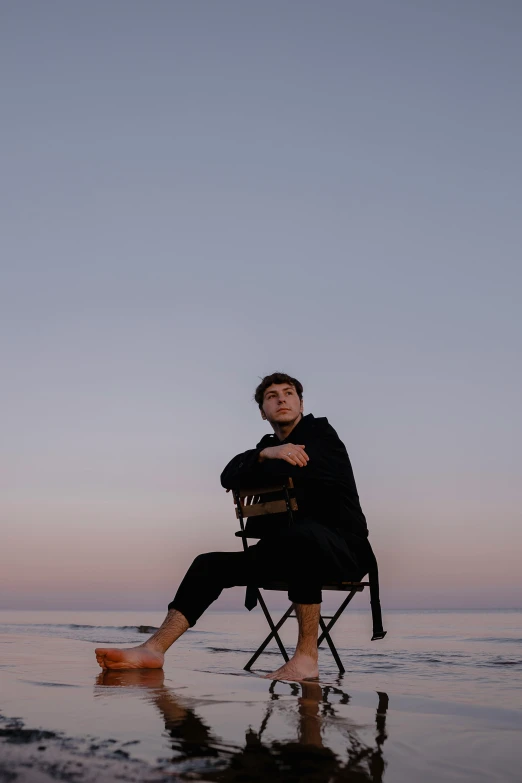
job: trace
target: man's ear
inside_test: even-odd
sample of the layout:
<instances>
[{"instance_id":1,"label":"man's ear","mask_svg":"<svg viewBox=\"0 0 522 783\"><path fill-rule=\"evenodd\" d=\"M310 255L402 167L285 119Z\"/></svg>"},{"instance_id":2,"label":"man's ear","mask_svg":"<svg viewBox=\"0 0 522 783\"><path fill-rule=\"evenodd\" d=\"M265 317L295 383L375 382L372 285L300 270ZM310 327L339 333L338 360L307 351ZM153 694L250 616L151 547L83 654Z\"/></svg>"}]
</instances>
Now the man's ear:
<instances>
[{"instance_id":1,"label":"man's ear","mask_svg":"<svg viewBox=\"0 0 522 783\"><path fill-rule=\"evenodd\" d=\"M301 397L300 407L300 411L302 414L304 409L303 404L303 400Z\"/></svg>"},{"instance_id":2,"label":"man's ear","mask_svg":"<svg viewBox=\"0 0 522 783\"><path fill-rule=\"evenodd\" d=\"M260 410L261 418L264 420L266 420L266 415L265 415L263 410L261 407Z\"/></svg>"}]
</instances>

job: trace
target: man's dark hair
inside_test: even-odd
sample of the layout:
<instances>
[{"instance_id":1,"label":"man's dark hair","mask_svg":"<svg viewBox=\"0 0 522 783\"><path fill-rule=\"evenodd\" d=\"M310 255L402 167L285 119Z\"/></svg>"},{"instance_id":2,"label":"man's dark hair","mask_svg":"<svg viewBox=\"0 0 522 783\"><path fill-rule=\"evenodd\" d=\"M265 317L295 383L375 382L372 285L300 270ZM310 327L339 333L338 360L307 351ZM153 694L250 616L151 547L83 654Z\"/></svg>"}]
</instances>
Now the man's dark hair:
<instances>
[{"instance_id":1,"label":"man's dark hair","mask_svg":"<svg viewBox=\"0 0 522 783\"><path fill-rule=\"evenodd\" d=\"M257 387L255 393L254 398L260 409L262 408L264 398L264 394L267 388L274 384L288 384L294 386L295 389L300 400L302 400L303 390L303 385L296 379L285 373L277 372L263 378Z\"/></svg>"}]
</instances>

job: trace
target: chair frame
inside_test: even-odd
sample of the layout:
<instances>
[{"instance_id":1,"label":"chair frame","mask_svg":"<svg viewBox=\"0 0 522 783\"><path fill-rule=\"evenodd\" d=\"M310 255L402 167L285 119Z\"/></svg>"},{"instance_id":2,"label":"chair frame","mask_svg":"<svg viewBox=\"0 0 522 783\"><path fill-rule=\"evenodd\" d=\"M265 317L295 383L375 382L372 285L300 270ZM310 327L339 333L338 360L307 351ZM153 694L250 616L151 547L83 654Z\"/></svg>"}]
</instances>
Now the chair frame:
<instances>
[{"instance_id":1,"label":"chair frame","mask_svg":"<svg viewBox=\"0 0 522 783\"><path fill-rule=\"evenodd\" d=\"M248 489L236 489L232 490L236 513L241 529L235 535L242 539L244 551L249 552L248 539L259 538L259 536L247 535L245 525L245 517L271 514L284 512L288 513L289 525L293 524L293 511L298 510L296 499L291 497L289 491L294 487L292 479L288 478L271 486ZM334 614L330 616L320 615L319 622L321 632L318 637L317 646L326 641L341 675L346 672L330 634L331 630L355 595L370 586L369 582L342 581L338 583L324 584L321 589L348 592L347 596ZM296 618L293 603L276 624L274 623L260 589L268 590L287 591L288 585L282 582L273 582L265 585L253 586L257 598L271 631L244 667L248 672L273 638L276 642L286 663L290 659L278 633L288 618ZM283 500L262 500L264 495L282 491Z\"/></svg>"}]
</instances>

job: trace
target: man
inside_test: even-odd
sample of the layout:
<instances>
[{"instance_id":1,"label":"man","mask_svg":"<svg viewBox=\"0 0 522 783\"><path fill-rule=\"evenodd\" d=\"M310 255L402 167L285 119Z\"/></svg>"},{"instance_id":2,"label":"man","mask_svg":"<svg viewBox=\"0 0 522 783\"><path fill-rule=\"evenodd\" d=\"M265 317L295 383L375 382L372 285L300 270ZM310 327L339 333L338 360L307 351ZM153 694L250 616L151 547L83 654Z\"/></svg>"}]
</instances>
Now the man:
<instances>
[{"instance_id":1,"label":"man","mask_svg":"<svg viewBox=\"0 0 522 783\"><path fill-rule=\"evenodd\" d=\"M328 581L357 581L369 572L372 583L372 609L374 613L374 638L383 638L378 599L377 569L346 448L326 419L303 414L303 385L285 373L275 373L265 377L256 389L255 398L263 419L271 423L273 434L264 436L257 447L234 457L221 474L221 484L227 489L266 484L269 479L292 476L298 507L293 525L274 529L246 552L208 553L196 557L168 608L167 617L158 631L142 645L129 649L97 648L97 661L103 669L162 668L166 650L196 621L226 587L277 581L288 582L288 597L294 603L298 624L298 639L295 653L288 663L266 677L276 679L301 680L318 677L318 655L317 644L321 597L321 585Z\"/></svg>"}]
</instances>

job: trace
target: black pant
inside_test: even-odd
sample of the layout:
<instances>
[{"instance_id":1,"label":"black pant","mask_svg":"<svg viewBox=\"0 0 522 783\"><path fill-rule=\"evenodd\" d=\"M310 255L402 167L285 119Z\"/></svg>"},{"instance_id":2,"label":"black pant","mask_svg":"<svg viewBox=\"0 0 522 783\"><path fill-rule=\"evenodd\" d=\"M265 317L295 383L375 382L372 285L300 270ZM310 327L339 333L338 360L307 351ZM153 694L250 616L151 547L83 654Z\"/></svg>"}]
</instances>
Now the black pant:
<instances>
[{"instance_id":1,"label":"black pant","mask_svg":"<svg viewBox=\"0 0 522 783\"><path fill-rule=\"evenodd\" d=\"M305 520L275 535L261 540L247 551L231 552L211 552L196 557L181 583L175 597L167 608L181 611L192 627L225 587L256 585L260 586L273 581L282 581L288 584L288 597L291 602L299 604L319 604L322 599L321 586L329 581L360 580L367 571L364 558L360 554L362 550L355 538L311 520Z\"/></svg>"}]
</instances>

